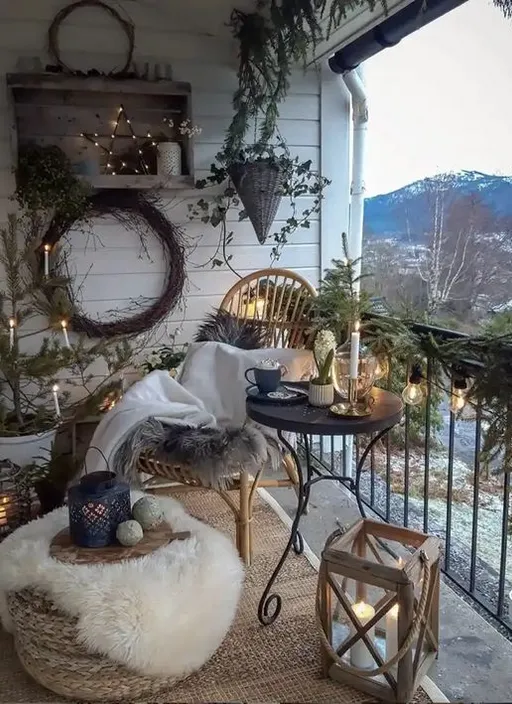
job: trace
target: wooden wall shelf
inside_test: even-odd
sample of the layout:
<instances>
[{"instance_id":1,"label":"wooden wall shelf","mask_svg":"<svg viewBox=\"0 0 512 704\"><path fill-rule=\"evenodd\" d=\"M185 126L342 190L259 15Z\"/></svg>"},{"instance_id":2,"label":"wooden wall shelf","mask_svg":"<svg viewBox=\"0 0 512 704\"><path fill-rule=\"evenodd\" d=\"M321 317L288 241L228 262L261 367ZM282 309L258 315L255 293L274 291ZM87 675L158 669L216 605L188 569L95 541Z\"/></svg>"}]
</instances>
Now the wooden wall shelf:
<instances>
[{"instance_id":1,"label":"wooden wall shelf","mask_svg":"<svg viewBox=\"0 0 512 704\"><path fill-rule=\"evenodd\" d=\"M191 87L189 83L169 81L122 80L105 77L86 77L57 74L7 74L7 82L13 99L15 120L12 131L16 160L18 148L28 142L43 145L55 144L63 150L76 168L95 188L155 188L178 189L192 188L194 184L192 140L175 134L164 124L164 118L173 120L175 125L192 118L191 107ZM179 140L182 145L182 176L168 177L157 176L156 149L154 142L163 139ZM108 150L111 144L111 135L122 104L131 124L120 120L113 149L114 157L127 163L126 173L116 166L116 176L108 175ZM149 169L149 175L136 174L130 164L138 166L136 148L142 148L144 159Z\"/></svg>"}]
</instances>

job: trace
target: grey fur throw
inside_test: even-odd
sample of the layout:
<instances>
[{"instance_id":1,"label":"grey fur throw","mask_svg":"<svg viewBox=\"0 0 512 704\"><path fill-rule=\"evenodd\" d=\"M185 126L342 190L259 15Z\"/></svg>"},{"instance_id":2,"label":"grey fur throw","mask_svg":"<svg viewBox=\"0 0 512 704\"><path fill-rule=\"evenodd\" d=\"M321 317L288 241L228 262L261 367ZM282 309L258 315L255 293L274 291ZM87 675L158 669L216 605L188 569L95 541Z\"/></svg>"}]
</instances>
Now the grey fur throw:
<instances>
[{"instance_id":1,"label":"grey fur throw","mask_svg":"<svg viewBox=\"0 0 512 704\"><path fill-rule=\"evenodd\" d=\"M194 338L194 342L218 342L227 344L242 349L249 350L262 348L264 344L266 330L261 321L243 320L225 310L217 309L206 316L204 321L200 326Z\"/></svg>"},{"instance_id":2,"label":"grey fur throw","mask_svg":"<svg viewBox=\"0 0 512 704\"><path fill-rule=\"evenodd\" d=\"M113 464L114 471L135 486L140 483L137 467L139 456L150 451L154 458L164 463L186 465L204 486L217 489L223 488L229 483L229 479L238 474L242 468L254 474L264 468L278 469L282 457L278 443L267 437L256 427L248 423L241 428L200 428L183 425L166 425L151 417L135 429L116 452Z\"/></svg>"}]
</instances>

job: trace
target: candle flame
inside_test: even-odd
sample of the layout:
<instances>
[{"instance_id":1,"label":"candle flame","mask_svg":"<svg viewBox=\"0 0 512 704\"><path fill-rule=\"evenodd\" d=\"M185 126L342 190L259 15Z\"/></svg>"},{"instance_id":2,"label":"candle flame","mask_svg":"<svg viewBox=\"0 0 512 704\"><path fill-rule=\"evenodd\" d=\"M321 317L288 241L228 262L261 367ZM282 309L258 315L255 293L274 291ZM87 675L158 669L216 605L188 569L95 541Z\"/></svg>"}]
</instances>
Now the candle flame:
<instances>
[{"instance_id":1,"label":"candle flame","mask_svg":"<svg viewBox=\"0 0 512 704\"><path fill-rule=\"evenodd\" d=\"M51 250L51 245L47 243L45 244L44 245L44 251L46 252L50 252Z\"/></svg>"},{"instance_id":2,"label":"candle flame","mask_svg":"<svg viewBox=\"0 0 512 704\"><path fill-rule=\"evenodd\" d=\"M60 324L61 324L63 330L67 329L67 324L68 326L67 320L63 319Z\"/></svg>"},{"instance_id":3,"label":"candle flame","mask_svg":"<svg viewBox=\"0 0 512 704\"><path fill-rule=\"evenodd\" d=\"M357 332L359 331L360 327L360 321L355 321L354 326L354 331Z\"/></svg>"},{"instance_id":4,"label":"candle flame","mask_svg":"<svg viewBox=\"0 0 512 704\"><path fill-rule=\"evenodd\" d=\"M8 496L5 496L1 497L1 503L5 505L6 504L8 504L10 500Z\"/></svg>"},{"instance_id":5,"label":"candle flame","mask_svg":"<svg viewBox=\"0 0 512 704\"><path fill-rule=\"evenodd\" d=\"M52 388L53 393L57 393L59 390L59 386L56 384L54 384Z\"/></svg>"},{"instance_id":6,"label":"candle flame","mask_svg":"<svg viewBox=\"0 0 512 704\"><path fill-rule=\"evenodd\" d=\"M9 326L11 329L15 327L16 323L15 319L11 317L10 319L9 317Z\"/></svg>"}]
</instances>

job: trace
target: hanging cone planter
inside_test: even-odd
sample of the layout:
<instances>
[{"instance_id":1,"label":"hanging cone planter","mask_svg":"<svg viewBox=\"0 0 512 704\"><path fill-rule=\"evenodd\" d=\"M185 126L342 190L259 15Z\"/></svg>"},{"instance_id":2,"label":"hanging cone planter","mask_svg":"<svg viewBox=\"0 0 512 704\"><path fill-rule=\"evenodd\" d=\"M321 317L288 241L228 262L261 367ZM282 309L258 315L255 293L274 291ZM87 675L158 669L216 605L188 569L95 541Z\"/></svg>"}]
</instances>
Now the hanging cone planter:
<instances>
[{"instance_id":1,"label":"hanging cone planter","mask_svg":"<svg viewBox=\"0 0 512 704\"><path fill-rule=\"evenodd\" d=\"M276 216L282 197L282 188L284 180L284 173L279 166L267 160L262 159L251 162L231 165L228 169L229 175L251 222L255 230L260 245L265 243L267 236Z\"/></svg>"}]
</instances>

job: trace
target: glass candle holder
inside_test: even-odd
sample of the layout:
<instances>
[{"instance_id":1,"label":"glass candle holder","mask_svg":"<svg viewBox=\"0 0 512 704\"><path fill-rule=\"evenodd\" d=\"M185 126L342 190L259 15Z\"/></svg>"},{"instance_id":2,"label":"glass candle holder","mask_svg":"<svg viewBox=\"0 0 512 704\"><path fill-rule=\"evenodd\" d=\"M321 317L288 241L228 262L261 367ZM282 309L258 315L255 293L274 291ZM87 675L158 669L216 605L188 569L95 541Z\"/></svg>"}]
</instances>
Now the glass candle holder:
<instances>
[{"instance_id":1,"label":"glass candle holder","mask_svg":"<svg viewBox=\"0 0 512 704\"><path fill-rule=\"evenodd\" d=\"M358 365L358 373L356 387L356 401L362 401L366 400L373 386L376 376L378 361L367 346L361 344ZM336 390L343 400L349 400L350 380L350 341L347 341L338 347L335 353L333 363L333 382Z\"/></svg>"}]
</instances>

